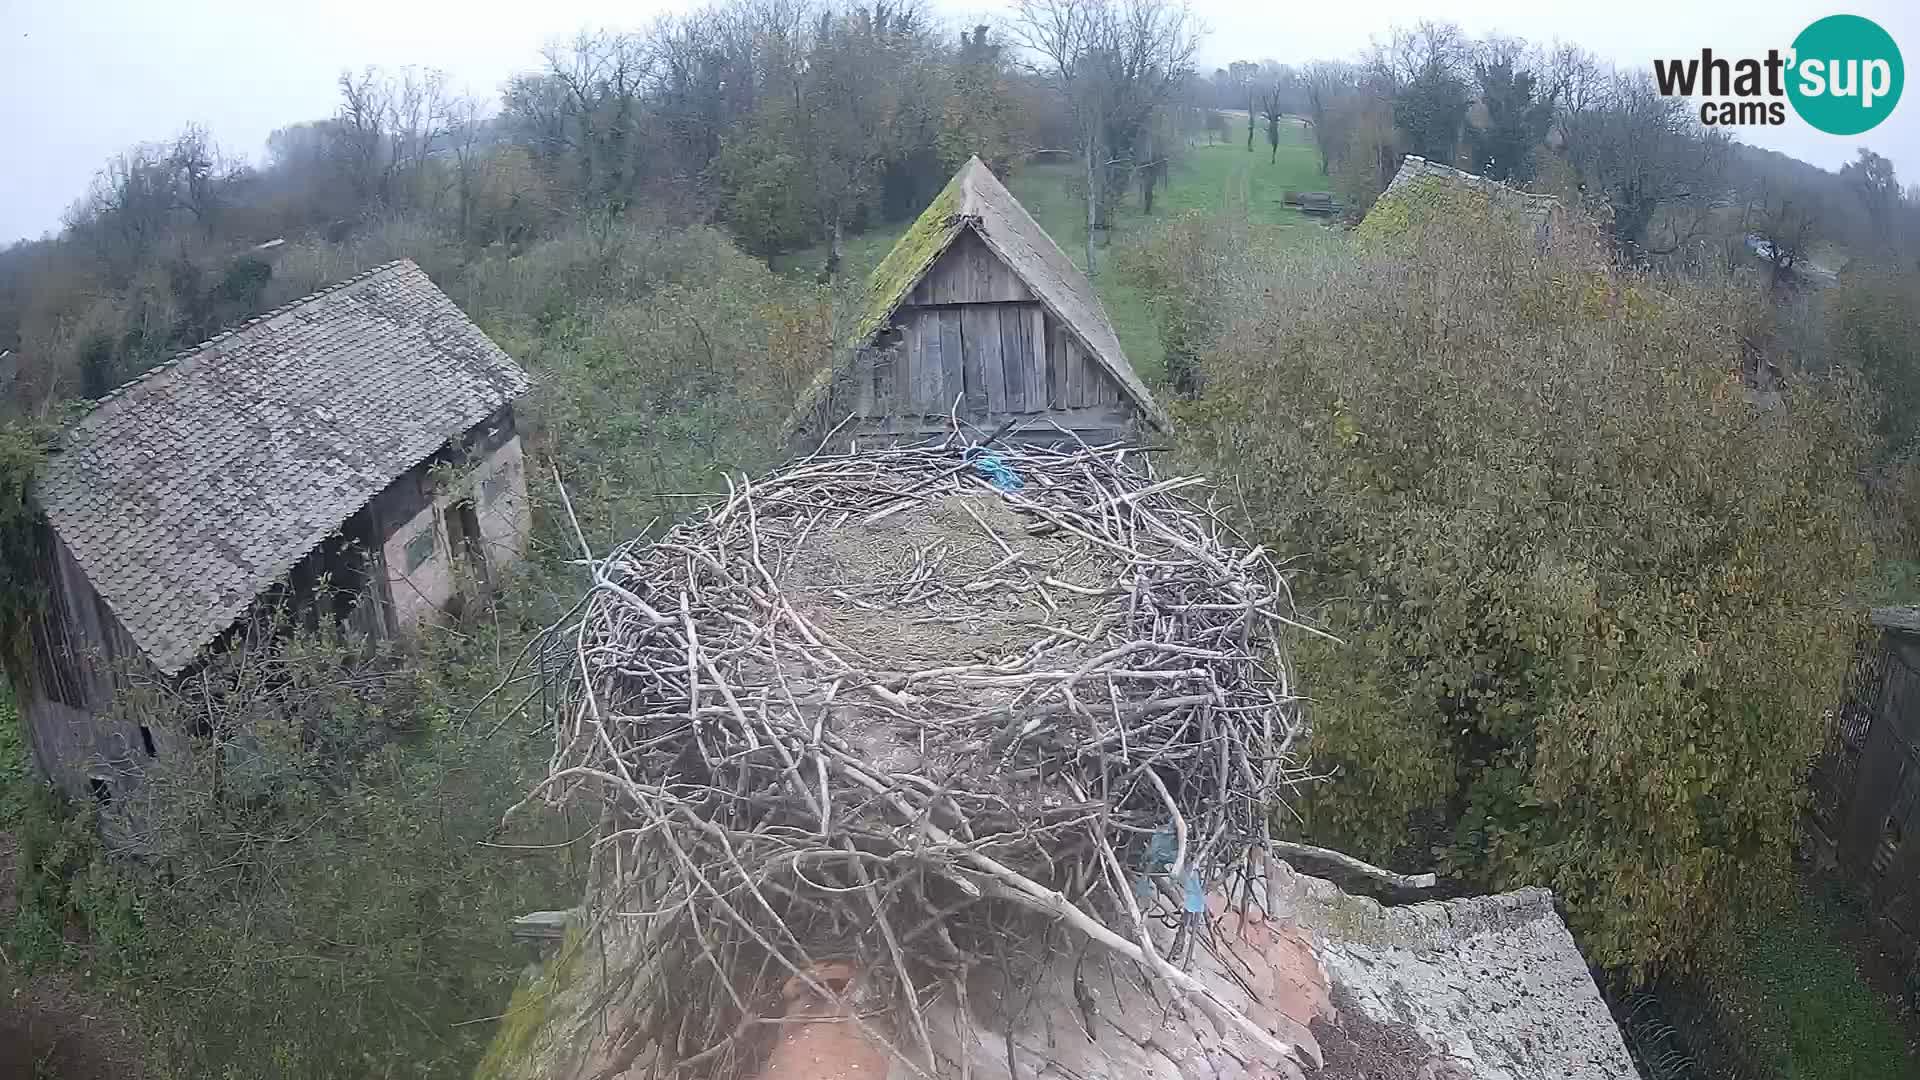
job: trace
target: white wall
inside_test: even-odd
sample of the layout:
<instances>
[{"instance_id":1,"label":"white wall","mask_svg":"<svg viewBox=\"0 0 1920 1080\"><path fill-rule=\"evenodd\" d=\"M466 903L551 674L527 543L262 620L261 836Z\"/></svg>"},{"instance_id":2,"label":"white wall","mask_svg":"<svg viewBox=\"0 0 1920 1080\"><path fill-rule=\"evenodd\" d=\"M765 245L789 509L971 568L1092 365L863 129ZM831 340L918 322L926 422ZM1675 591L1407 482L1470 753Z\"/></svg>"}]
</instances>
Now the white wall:
<instances>
[{"instance_id":1,"label":"white wall","mask_svg":"<svg viewBox=\"0 0 1920 1080\"><path fill-rule=\"evenodd\" d=\"M470 498L476 509L482 549L489 568L501 568L524 556L532 516L526 490L523 447L517 434L462 474L456 484L436 493L430 504L387 537L382 548L395 627L404 632L436 616L454 596L468 570L457 563L462 554L451 551L446 518L452 505ZM433 554L409 572L407 546L424 532L431 532Z\"/></svg>"}]
</instances>

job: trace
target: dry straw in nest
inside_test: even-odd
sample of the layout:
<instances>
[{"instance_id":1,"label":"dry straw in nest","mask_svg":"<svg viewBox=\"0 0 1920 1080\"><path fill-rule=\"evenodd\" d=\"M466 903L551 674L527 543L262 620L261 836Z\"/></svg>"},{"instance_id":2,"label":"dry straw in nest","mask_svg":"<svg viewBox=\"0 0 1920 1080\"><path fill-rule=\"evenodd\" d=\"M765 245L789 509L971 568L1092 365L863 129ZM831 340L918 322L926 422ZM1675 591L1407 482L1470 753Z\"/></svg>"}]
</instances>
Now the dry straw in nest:
<instances>
[{"instance_id":1,"label":"dry straw in nest","mask_svg":"<svg viewBox=\"0 0 1920 1080\"><path fill-rule=\"evenodd\" d=\"M985 450L951 444L807 458L731 488L725 501L652 542L634 541L587 561L594 585L573 620L550 634L543 653L554 701L555 756L537 798L598 797L608 813L596 854L598 919L640 919L647 947L613 992L640 999L645 1019L624 1043L649 1046L662 1072L735 1076L757 1062L783 986L803 986L847 1008L916 1072L939 1072L923 1016L937 994L964 994L969 967L989 959L1038 961L1065 939L1108 948L1271 1050L1287 1050L1181 969L1180 958L1208 935L1191 895L1248 889L1248 864L1267 850L1269 819L1301 772L1291 753L1302 726L1282 637L1297 624L1284 577L1268 553L1240 542L1205 503L1200 478L1156 479L1137 450L1027 447ZM863 971L857 995L822 972Z\"/></svg>"}]
</instances>

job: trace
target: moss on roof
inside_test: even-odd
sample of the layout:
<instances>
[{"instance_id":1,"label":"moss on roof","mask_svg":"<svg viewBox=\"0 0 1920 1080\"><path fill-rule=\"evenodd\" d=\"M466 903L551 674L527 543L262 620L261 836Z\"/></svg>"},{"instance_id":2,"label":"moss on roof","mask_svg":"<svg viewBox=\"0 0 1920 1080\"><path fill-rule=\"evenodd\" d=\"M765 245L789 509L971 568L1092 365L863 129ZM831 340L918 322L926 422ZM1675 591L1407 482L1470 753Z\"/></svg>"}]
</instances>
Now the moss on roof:
<instances>
[{"instance_id":1,"label":"moss on roof","mask_svg":"<svg viewBox=\"0 0 1920 1080\"><path fill-rule=\"evenodd\" d=\"M1386 191L1382 193L1355 232L1362 245L1390 247L1408 242L1410 235L1437 224L1494 219L1517 230L1536 227L1547 221L1558 203L1553 196L1521 191L1503 183L1411 155L1407 156Z\"/></svg>"},{"instance_id":2,"label":"moss on roof","mask_svg":"<svg viewBox=\"0 0 1920 1080\"><path fill-rule=\"evenodd\" d=\"M868 342L882 328L916 282L948 246L965 223L963 213L965 168L940 191L869 276L857 321L841 352L848 355ZM825 398L838 369L837 363L819 371L800 396L799 405L783 427L782 439L790 437Z\"/></svg>"},{"instance_id":3,"label":"moss on roof","mask_svg":"<svg viewBox=\"0 0 1920 1080\"><path fill-rule=\"evenodd\" d=\"M961 214L963 195L963 170L954 176L904 234L869 277L864 303L850 346L858 347L881 328L912 286L947 247L964 224Z\"/></svg>"},{"instance_id":4,"label":"moss on roof","mask_svg":"<svg viewBox=\"0 0 1920 1080\"><path fill-rule=\"evenodd\" d=\"M1487 201L1484 196L1430 177L1422 177L1382 194L1355 231L1356 238L1366 245L1385 245L1405 236L1417 226L1477 210L1483 211Z\"/></svg>"}]
</instances>

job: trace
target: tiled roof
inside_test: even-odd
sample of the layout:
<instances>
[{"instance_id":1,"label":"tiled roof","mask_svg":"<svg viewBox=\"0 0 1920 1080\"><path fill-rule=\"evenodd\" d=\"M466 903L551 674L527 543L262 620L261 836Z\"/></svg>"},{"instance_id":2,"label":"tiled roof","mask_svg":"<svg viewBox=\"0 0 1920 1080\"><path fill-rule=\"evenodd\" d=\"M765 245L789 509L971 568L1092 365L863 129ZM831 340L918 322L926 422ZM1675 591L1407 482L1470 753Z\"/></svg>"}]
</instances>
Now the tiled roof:
<instances>
[{"instance_id":1,"label":"tiled roof","mask_svg":"<svg viewBox=\"0 0 1920 1080\"><path fill-rule=\"evenodd\" d=\"M827 393L835 373L851 369L854 350L884 328L893 313L964 230L972 229L1066 326L1101 367L1111 374L1150 423L1165 429L1170 420L1127 359L1092 284L977 155L964 164L876 270L868 286L870 316L858 328L859 339L838 358L838 366L822 372L802 399L789 428L810 412Z\"/></svg>"},{"instance_id":2,"label":"tiled roof","mask_svg":"<svg viewBox=\"0 0 1920 1080\"><path fill-rule=\"evenodd\" d=\"M35 494L58 535L132 638L162 672L177 672L244 613L251 602L389 483L528 388L528 376L410 261L393 262L285 306L189 350L109 394L69 428L37 481Z\"/></svg>"}]
</instances>

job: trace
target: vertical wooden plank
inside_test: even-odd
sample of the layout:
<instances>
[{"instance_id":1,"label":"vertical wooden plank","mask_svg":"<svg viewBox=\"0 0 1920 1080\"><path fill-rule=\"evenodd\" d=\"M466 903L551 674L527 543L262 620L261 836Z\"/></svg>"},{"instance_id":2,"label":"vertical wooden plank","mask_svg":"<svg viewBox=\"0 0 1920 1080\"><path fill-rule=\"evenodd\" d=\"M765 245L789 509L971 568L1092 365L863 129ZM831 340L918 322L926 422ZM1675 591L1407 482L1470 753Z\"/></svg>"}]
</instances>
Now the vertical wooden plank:
<instances>
[{"instance_id":1,"label":"vertical wooden plank","mask_svg":"<svg viewBox=\"0 0 1920 1080\"><path fill-rule=\"evenodd\" d=\"M1077 342L1063 326L1060 331L1062 338L1062 352L1066 359L1067 387L1065 406L1071 408L1085 404L1086 365L1084 355Z\"/></svg>"},{"instance_id":2,"label":"vertical wooden plank","mask_svg":"<svg viewBox=\"0 0 1920 1080\"><path fill-rule=\"evenodd\" d=\"M984 418L988 408L985 374L981 349L968 338L969 327L963 317L963 309L953 309L951 313L958 329L958 348L962 357L963 387L965 398L963 408L968 417Z\"/></svg>"},{"instance_id":3,"label":"vertical wooden plank","mask_svg":"<svg viewBox=\"0 0 1920 1080\"><path fill-rule=\"evenodd\" d=\"M1006 398L999 326L997 312L990 307L968 306L960 309L965 347L978 352L988 414L1002 413L1006 411Z\"/></svg>"},{"instance_id":4,"label":"vertical wooden plank","mask_svg":"<svg viewBox=\"0 0 1920 1080\"><path fill-rule=\"evenodd\" d=\"M854 383L848 395L852 400L853 411L862 417L874 415L875 397L875 354L878 349L876 345L859 349L856 354L852 377ZM841 404L836 402L835 411L839 410ZM836 418L829 423L839 422Z\"/></svg>"},{"instance_id":5,"label":"vertical wooden plank","mask_svg":"<svg viewBox=\"0 0 1920 1080\"><path fill-rule=\"evenodd\" d=\"M892 390L885 415L898 416L912 412L916 372L920 361L921 342L919 338L919 320L917 312L909 312L901 323L901 338L892 375Z\"/></svg>"},{"instance_id":6,"label":"vertical wooden plank","mask_svg":"<svg viewBox=\"0 0 1920 1080\"><path fill-rule=\"evenodd\" d=\"M921 345L916 361L913 414L928 415L945 411L939 400L942 388L944 359L942 353L939 313L935 311L923 311L919 313L918 328Z\"/></svg>"},{"instance_id":7,"label":"vertical wooden plank","mask_svg":"<svg viewBox=\"0 0 1920 1080\"><path fill-rule=\"evenodd\" d=\"M956 244L943 255L936 268L938 273L933 303L946 304L960 302L966 271L964 252L961 245Z\"/></svg>"},{"instance_id":8,"label":"vertical wooden plank","mask_svg":"<svg viewBox=\"0 0 1920 1080\"><path fill-rule=\"evenodd\" d=\"M998 321L1007 408L1009 412L1026 412L1038 405L1029 405L1026 393L1027 385L1026 366L1029 362L1030 351L1023 332L1027 324L1023 312L1016 308L999 306L989 309L995 312Z\"/></svg>"},{"instance_id":9,"label":"vertical wooden plank","mask_svg":"<svg viewBox=\"0 0 1920 1080\"><path fill-rule=\"evenodd\" d=\"M942 370L940 412L949 413L954 409L957 399L964 395L966 385L964 375L966 354L959 310L944 309L938 312L939 325L938 330L941 346Z\"/></svg>"},{"instance_id":10,"label":"vertical wooden plank","mask_svg":"<svg viewBox=\"0 0 1920 1080\"><path fill-rule=\"evenodd\" d=\"M998 300L998 289L996 283L1000 277L1012 277L1012 273L978 237L968 232L968 249L973 257L973 291L969 299L979 305Z\"/></svg>"},{"instance_id":11,"label":"vertical wooden plank","mask_svg":"<svg viewBox=\"0 0 1920 1080\"><path fill-rule=\"evenodd\" d=\"M902 355L906 348L904 335L890 347L878 352L873 356L873 369L871 379L873 408L866 416L889 416L894 410L895 388Z\"/></svg>"},{"instance_id":12,"label":"vertical wooden plank","mask_svg":"<svg viewBox=\"0 0 1920 1080\"><path fill-rule=\"evenodd\" d=\"M920 314L920 334L922 343L915 375L914 413L926 415L942 410L939 401L943 378L943 360L938 311L928 310Z\"/></svg>"},{"instance_id":13,"label":"vertical wooden plank","mask_svg":"<svg viewBox=\"0 0 1920 1080\"><path fill-rule=\"evenodd\" d=\"M1041 412L1049 401L1046 355L1045 312L1038 304L1021 310L1026 322L1030 357L1027 364L1029 382L1027 398L1031 409Z\"/></svg>"},{"instance_id":14,"label":"vertical wooden plank","mask_svg":"<svg viewBox=\"0 0 1920 1080\"><path fill-rule=\"evenodd\" d=\"M1071 408L1073 389L1071 371L1072 358L1067 337L1063 327L1056 321L1049 319L1049 330L1051 347L1054 351L1058 372L1056 378L1058 384L1057 407L1064 408Z\"/></svg>"},{"instance_id":15,"label":"vertical wooden plank","mask_svg":"<svg viewBox=\"0 0 1920 1080\"><path fill-rule=\"evenodd\" d=\"M1883 707L1876 715L1861 756L1855 783L1854 799L1843 834L1837 839L1840 849L1854 867L1863 868L1869 865L1882 836L1884 825L1901 772L1904 755L1892 731L1892 721Z\"/></svg>"},{"instance_id":16,"label":"vertical wooden plank","mask_svg":"<svg viewBox=\"0 0 1920 1080\"><path fill-rule=\"evenodd\" d=\"M1050 408L1057 409L1063 407L1063 376L1059 333L1051 317L1040 308L1040 340L1043 344L1046 373L1046 400Z\"/></svg>"},{"instance_id":17,"label":"vertical wooden plank","mask_svg":"<svg viewBox=\"0 0 1920 1080\"><path fill-rule=\"evenodd\" d=\"M1096 363L1089 359L1089 371L1095 375L1094 392L1091 404L1098 405L1118 404L1123 398L1123 392L1117 379Z\"/></svg>"}]
</instances>

